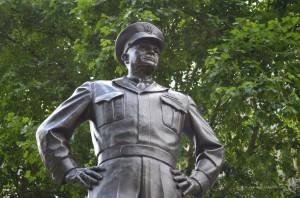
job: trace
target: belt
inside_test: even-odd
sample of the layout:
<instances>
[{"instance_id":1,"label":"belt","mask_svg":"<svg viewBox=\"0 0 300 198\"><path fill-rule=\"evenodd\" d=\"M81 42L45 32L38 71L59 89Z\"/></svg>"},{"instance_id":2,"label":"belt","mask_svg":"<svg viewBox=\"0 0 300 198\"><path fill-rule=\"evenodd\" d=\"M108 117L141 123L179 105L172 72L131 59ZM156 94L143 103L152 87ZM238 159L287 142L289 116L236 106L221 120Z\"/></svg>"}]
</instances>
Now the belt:
<instances>
[{"instance_id":1,"label":"belt","mask_svg":"<svg viewBox=\"0 0 300 198\"><path fill-rule=\"evenodd\" d=\"M156 159L162 162L167 164L172 167L175 168L176 164L176 160L173 156L173 155L159 148L147 145L144 145L137 144L133 145L128 145L116 146L108 148L104 150L100 153L98 155L98 163L99 165L105 161L116 158L125 157L136 157L138 156L143 157L147 157Z\"/></svg>"}]
</instances>

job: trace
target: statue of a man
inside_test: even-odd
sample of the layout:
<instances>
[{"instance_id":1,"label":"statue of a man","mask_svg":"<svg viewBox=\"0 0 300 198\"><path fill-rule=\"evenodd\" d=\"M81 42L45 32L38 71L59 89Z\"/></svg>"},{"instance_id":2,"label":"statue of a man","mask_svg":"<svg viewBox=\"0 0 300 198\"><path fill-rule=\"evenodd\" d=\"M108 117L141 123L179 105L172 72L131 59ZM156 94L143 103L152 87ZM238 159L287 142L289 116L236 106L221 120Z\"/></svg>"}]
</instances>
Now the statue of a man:
<instances>
[{"instance_id":1,"label":"statue of a man","mask_svg":"<svg viewBox=\"0 0 300 198\"><path fill-rule=\"evenodd\" d=\"M188 194L197 197L203 196L213 185L220 171L223 161L224 150L208 123L201 116L193 100L188 96L157 84L151 78L157 68L160 54L163 49L164 41L162 32L155 26L147 22L137 22L125 28L119 35L116 41L115 50L118 61L128 69L128 76L108 81L101 81L87 82L77 88L71 97L64 102L42 123L37 132L37 141L41 157L48 170L52 173L54 181L59 184L70 183L76 183L88 188L88 198L181 198ZM75 128L81 123L89 119L92 139L94 148L98 161L98 165L93 167L79 168L73 159L68 142L73 134ZM191 176L187 176L175 169L178 158L180 145L179 144L182 134L186 135L194 145L196 157L195 168Z\"/></svg>"}]
</instances>

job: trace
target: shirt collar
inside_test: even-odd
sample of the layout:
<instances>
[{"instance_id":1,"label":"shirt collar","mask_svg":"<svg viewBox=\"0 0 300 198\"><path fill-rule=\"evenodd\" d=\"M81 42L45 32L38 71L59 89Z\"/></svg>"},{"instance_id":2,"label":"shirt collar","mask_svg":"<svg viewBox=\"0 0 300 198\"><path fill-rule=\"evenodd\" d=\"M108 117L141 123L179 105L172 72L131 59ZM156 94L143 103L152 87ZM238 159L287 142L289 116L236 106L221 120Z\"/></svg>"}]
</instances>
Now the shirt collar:
<instances>
[{"instance_id":1,"label":"shirt collar","mask_svg":"<svg viewBox=\"0 0 300 198\"><path fill-rule=\"evenodd\" d=\"M139 80L138 78L133 79L126 76L122 77L124 78L120 78L113 80L113 83L126 89L133 91L137 93L146 92L159 92L168 90L169 88L164 87L158 84L154 81L152 81L152 84L144 89L142 90L139 89L135 86L138 84Z\"/></svg>"}]
</instances>

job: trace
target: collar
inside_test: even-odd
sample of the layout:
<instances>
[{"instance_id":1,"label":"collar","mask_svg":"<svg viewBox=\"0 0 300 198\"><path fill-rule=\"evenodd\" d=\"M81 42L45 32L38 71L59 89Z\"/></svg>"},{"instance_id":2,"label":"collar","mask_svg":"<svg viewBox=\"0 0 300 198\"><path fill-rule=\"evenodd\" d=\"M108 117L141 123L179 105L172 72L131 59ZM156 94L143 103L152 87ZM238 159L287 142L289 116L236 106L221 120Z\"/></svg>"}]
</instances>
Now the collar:
<instances>
[{"instance_id":1,"label":"collar","mask_svg":"<svg viewBox=\"0 0 300 198\"><path fill-rule=\"evenodd\" d=\"M134 80L127 78L129 77L124 76L124 77L112 80L112 81L115 85L120 86L124 88L132 91L137 93L148 92L160 92L168 90L169 88L164 87L158 84L154 81L153 82L150 86L147 87L143 90L138 89L132 82Z\"/></svg>"},{"instance_id":2,"label":"collar","mask_svg":"<svg viewBox=\"0 0 300 198\"><path fill-rule=\"evenodd\" d=\"M136 84L139 84L137 83L142 82L152 84L154 82L152 78L150 78L146 80L141 79L133 76L131 77L126 76L126 78L130 80L132 82Z\"/></svg>"}]
</instances>

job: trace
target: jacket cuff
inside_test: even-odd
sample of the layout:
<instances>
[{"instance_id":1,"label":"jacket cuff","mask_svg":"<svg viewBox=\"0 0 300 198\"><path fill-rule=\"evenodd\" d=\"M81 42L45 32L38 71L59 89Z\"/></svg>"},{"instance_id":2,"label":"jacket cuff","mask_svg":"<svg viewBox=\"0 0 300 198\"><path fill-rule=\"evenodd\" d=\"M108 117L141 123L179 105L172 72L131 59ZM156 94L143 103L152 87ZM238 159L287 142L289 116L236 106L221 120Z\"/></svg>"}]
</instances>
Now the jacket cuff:
<instances>
[{"instance_id":1,"label":"jacket cuff","mask_svg":"<svg viewBox=\"0 0 300 198\"><path fill-rule=\"evenodd\" d=\"M70 170L78 167L74 160L70 158L66 158L57 163L56 165L52 172L52 177L55 183L59 185L61 185L65 183L65 181L64 181L66 173L70 171Z\"/></svg>"},{"instance_id":2,"label":"jacket cuff","mask_svg":"<svg viewBox=\"0 0 300 198\"><path fill-rule=\"evenodd\" d=\"M207 176L201 171L194 171L190 177L194 179L200 184L202 192L202 196L204 196L210 188L211 186L211 184Z\"/></svg>"}]
</instances>

